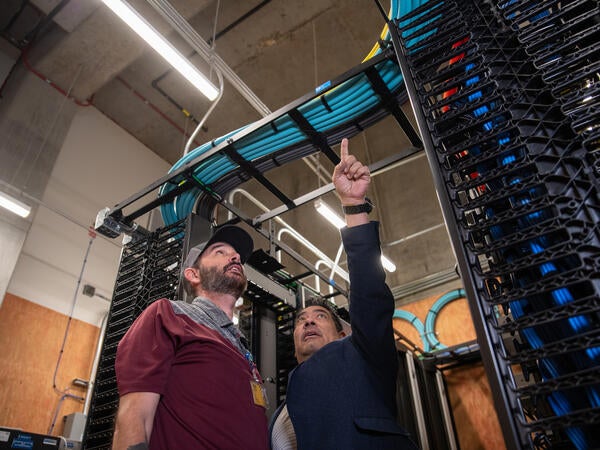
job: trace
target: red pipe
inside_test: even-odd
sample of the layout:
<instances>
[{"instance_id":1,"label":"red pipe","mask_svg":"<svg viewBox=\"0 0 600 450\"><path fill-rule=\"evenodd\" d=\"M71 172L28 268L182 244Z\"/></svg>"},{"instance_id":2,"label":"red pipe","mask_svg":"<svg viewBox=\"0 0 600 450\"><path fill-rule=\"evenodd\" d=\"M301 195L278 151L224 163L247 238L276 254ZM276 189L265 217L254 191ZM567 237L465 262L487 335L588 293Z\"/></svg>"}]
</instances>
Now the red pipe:
<instances>
[{"instance_id":1,"label":"red pipe","mask_svg":"<svg viewBox=\"0 0 600 450\"><path fill-rule=\"evenodd\" d=\"M32 67L27 58L27 48L21 52L21 58L26 69L41 79L52 87L64 96L73 100L76 104L80 106L85 107L93 105L92 101L93 95L90 99L83 102L80 101L74 97L69 97L67 92L55 83L42 74Z\"/></svg>"},{"instance_id":2,"label":"red pipe","mask_svg":"<svg viewBox=\"0 0 600 450\"><path fill-rule=\"evenodd\" d=\"M21 54L21 58L26 69L48 84L64 96L71 99L79 106L85 107L93 105L93 94L88 101L82 102L73 97L69 97L66 91L44 75L32 67L28 60L26 55L27 49L24 49ZM189 138L192 134L186 133L184 129L175 122L156 106L137 91L121 77L117 75L116 79L129 89L134 95L140 99L153 110L174 127L186 137ZM201 144L194 140L194 144L198 146Z\"/></svg>"},{"instance_id":3,"label":"red pipe","mask_svg":"<svg viewBox=\"0 0 600 450\"><path fill-rule=\"evenodd\" d=\"M190 138L191 134L186 133L184 129L181 127L169 117L155 105L144 97L144 96L137 91L122 78L119 75L115 78L122 83L126 87L137 97L143 101L146 104L174 127L181 132L184 136ZM194 142L197 146L201 145L194 139Z\"/></svg>"}]
</instances>

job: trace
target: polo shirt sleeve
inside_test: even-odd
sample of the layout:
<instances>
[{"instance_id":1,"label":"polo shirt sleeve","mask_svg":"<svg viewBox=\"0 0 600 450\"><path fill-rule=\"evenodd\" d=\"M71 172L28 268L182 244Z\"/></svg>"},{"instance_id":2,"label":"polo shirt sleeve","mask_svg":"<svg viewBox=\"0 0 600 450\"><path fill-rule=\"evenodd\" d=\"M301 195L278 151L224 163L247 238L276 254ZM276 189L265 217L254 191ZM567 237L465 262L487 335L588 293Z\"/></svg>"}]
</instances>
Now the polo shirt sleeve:
<instances>
[{"instance_id":1,"label":"polo shirt sleeve","mask_svg":"<svg viewBox=\"0 0 600 450\"><path fill-rule=\"evenodd\" d=\"M163 395L165 391L176 349L176 336L172 329L176 326L176 318L169 300L163 299L152 303L134 322L118 345L115 368L119 393L120 396L133 392L152 392Z\"/></svg>"}]
</instances>

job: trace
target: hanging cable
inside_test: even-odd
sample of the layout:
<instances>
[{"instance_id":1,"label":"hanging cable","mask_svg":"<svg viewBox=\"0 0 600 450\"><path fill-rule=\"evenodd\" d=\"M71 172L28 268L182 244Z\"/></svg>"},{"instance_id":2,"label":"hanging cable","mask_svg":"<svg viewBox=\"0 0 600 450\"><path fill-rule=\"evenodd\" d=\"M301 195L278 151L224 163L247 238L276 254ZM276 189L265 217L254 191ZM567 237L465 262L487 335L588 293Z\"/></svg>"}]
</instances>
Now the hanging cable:
<instances>
[{"instance_id":1,"label":"hanging cable","mask_svg":"<svg viewBox=\"0 0 600 450\"><path fill-rule=\"evenodd\" d=\"M74 292L67 323L63 337L59 354L53 375L52 386L55 392L62 395L57 406L56 411L49 428L49 434L51 433L55 425L56 418L61 405L65 398L72 398L83 402L83 397L72 394L69 393L69 387L62 390L57 387L57 376L64 352L72 321L81 282L87 262L91 247L94 241L96 233L89 229L89 236L90 236L79 275Z\"/></svg>"},{"instance_id":2,"label":"hanging cable","mask_svg":"<svg viewBox=\"0 0 600 450\"><path fill-rule=\"evenodd\" d=\"M223 77L220 71L215 68L214 70L217 76L219 83L219 92L217 96L205 114L199 122L196 128L190 137L184 149L184 156L188 154L191 146L195 138L214 109L219 102L222 97L224 88Z\"/></svg>"}]
</instances>

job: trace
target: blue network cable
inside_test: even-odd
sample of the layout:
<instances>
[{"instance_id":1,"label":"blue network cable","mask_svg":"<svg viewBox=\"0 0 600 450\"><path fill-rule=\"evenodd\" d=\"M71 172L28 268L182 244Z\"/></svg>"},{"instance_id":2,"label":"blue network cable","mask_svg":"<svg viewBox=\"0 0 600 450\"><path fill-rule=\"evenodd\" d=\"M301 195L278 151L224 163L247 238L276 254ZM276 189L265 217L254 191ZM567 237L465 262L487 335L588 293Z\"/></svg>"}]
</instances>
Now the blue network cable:
<instances>
[{"instance_id":1,"label":"blue network cable","mask_svg":"<svg viewBox=\"0 0 600 450\"><path fill-rule=\"evenodd\" d=\"M365 111L379 103L378 97L371 86L366 76L362 75L322 93L331 111L326 108L320 98L316 98L298 108L300 112L316 131L323 132L336 128L356 118ZM273 126L267 125L236 141L236 150L246 161L254 161L275 153L287 147L306 140L306 136L288 115L274 120ZM194 169L193 176L198 183L207 187L240 167L224 155L213 155ZM166 203L160 206L164 222L168 225L184 218L191 213L200 196L204 195L204 191L198 188L193 188L179 195L170 203ZM398 66L390 61L384 61L376 65L376 69L383 81L392 92L397 89L404 83ZM170 172L179 169L187 163L208 152L216 146L244 130L245 126L215 140L201 145L182 158L171 168ZM389 18L398 19L427 1L415 0L409 1L391 0ZM172 184L164 184L159 191L159 196L165 195L178 186ZM415 40L423 39L427 36L418 36ZM389 40L389 29L384 37ZM378 48L371 56L380 53Z\"/></svg>"}]
</instances>

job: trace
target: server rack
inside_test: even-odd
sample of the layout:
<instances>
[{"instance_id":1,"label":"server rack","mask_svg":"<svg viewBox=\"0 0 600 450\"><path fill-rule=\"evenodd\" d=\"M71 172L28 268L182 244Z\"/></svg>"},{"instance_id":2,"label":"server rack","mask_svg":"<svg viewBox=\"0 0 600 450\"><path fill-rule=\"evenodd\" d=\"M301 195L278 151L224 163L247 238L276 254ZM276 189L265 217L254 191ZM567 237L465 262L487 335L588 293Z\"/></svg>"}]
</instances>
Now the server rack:
<instances>
[{"instance_id":1,"label":"server rack","mask_svg":"<svg viewBox=\"0 0 600 450\"><path fill-rule=\"evenodd\" d=\"M600 284L599 177L600 123L598 87L599 18L597 1L430 1L390 24L393 42L426 151L467 294L507 448L600 448Z\"/></svg>"},{"instance_id":2,"label":"server rack","mask_svg":"<svg viewBox=\"0 0 600 450\"><path fill-rule=\"evenodd\" d=\"M247 291L244 293L244 297L250 300L254 306L256 312L255 317L273 317L273 330L274 340L273 345L264 348L275 355L263 355L258 345L253 345L253 352L256 356L262 376L273 373L273 379L264 381L275 384L274 395L269 392L269 406L268 410L271 414L284 400L286 395L288 375L297 363L294 357L293 342L293 326L295 318L297 293L294 286L285 282L285 277L268 276L271 272L267 274L260 273L252 266L246 269L249 283ZM254 255L260 254L262 260L269 257L259 249ZM274 363L274 367L268 367L267 359ZM250 259L249 264L253 262L254 256Z\"/></svg>"},{"instance_id":3,"label":"server rack","mask_svg":"<svg viewBox=\"0 0 600 450\"><path fill-rule=\"evenodd\" d=\"M450 408L443 372L437 366L438 361L434 358L417 355L403 345L399 344L398 356L399 368L397 376L397 383L396 402L398 410L398 420L402 427L408 431L416 444L423 450L455 450L459 448L453 419Z\"/></svg>"},{"instance_id":4,"label":"server rack","mask_svg":"<svg viewBox=\"0 0 600 450\"><path fill-rule=\"evenodd\" d=\"M178 299L179 269L183 251L183 237L185 233L185 220L144 235L139 235L135 240L124 246L122 253L101 351L82 446L86 449L107 449L111 448L115 419L119 400L114 366L118 344L133 322L146 307L156 300L163 298Z\"/></svg>"}]
</instances>

